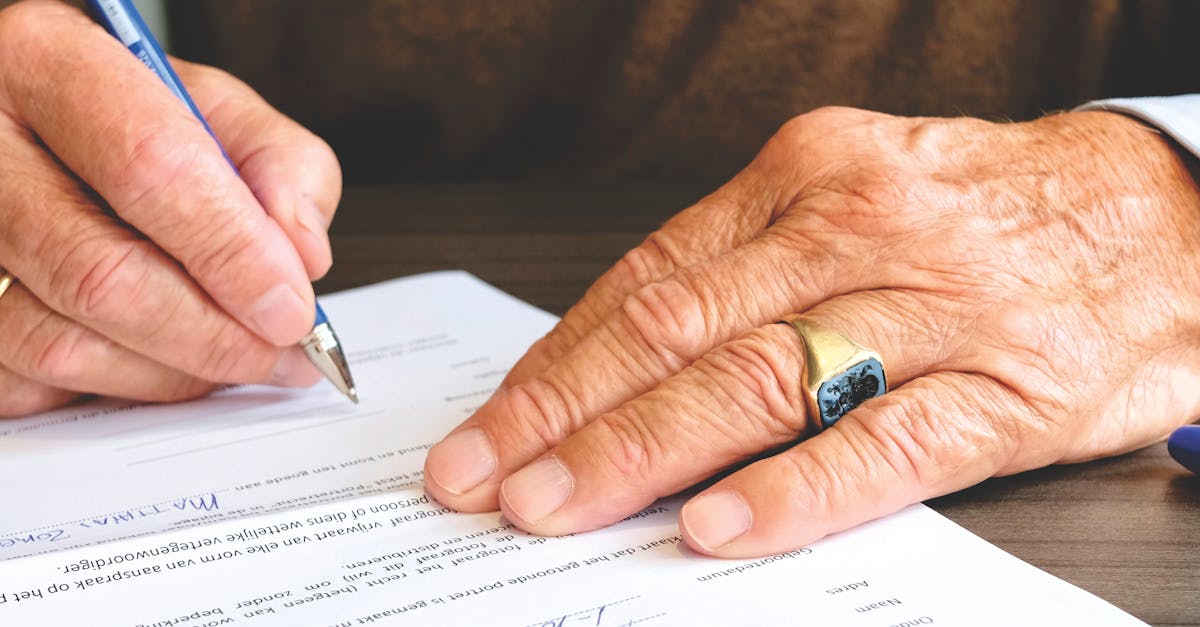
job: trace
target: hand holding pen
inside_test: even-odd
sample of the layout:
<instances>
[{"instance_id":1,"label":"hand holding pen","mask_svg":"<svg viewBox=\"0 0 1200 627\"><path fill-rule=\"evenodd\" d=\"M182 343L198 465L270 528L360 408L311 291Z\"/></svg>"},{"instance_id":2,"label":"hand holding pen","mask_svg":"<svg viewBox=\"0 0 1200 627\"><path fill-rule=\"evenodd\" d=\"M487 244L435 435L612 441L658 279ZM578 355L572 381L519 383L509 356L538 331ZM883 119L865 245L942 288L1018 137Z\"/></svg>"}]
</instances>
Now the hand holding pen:
<instances>
[{"instance_id":1,"label":"hand holding pen","mask_svg":"<svg viewBox=\"0 0 1200 627\"><path fill-rule=\"evenodd\" d=\"M296 386L315 384L319 376L297 343L311 331L316 307L310 281L326 273L331 261L326 230L340 197L341 179L335 156L321 140L270 107L248 87L218 70L177 61L176 68L240 174L231 167L203 126L138 58L81 12L58 3L30 1L0 11L0 267L16 279L0 299L0 415L21 415L62 405L82 394L102 394L157 402L201 396L219 383L267 383Z\"/></svg>"}]
</instances>

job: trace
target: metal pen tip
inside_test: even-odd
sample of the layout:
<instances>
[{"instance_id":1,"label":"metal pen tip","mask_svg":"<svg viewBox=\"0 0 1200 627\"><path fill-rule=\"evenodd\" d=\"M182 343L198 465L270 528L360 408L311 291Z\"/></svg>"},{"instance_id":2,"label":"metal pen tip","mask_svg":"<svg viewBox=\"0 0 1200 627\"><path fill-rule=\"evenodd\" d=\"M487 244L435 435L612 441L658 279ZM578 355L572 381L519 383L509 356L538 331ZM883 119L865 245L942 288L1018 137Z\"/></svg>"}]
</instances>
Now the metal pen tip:
<instances>
[{"instance_id":1,"label":"metal pen tip","mask_svg":"<svg viewBox=\"0 0 1200 627\"><path fill-rule=\"evenodd\" d=\"M350 400L357 405L359 401L355 385L346 359L336 335L328 322L321 322L300 342L312 362L332 384Z\"/></svg>"}]
</instances>

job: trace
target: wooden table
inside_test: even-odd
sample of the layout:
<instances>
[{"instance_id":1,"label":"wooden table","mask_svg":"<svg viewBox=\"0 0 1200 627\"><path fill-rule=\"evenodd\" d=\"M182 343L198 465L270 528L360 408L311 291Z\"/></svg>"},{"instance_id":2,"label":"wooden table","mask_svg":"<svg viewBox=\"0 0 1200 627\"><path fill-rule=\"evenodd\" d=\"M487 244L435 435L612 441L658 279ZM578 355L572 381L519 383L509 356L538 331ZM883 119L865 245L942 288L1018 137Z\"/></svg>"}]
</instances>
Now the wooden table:
<instances>
[{"instance_id":1,"label":"wooden table","mask_svg":"<svg viewBox=\"0 0 1200 627\"><path fill-rule=\"evenodd\" d=\"M460 268L560 316L607 267L667 217L701 197L711 185L612 185L472 184L348 189L332 233L336 262L332 273L317 286L323 293L429 270ZM929 505L985 539L1028 562L1096 594L1154 625L1200 625L1200 478L1188 474L1168 457L1165 445L1161 444L1117 458L1079 465L1057 467L989 481L959 493L933 500Z\"/></svg>"}]
</instances>

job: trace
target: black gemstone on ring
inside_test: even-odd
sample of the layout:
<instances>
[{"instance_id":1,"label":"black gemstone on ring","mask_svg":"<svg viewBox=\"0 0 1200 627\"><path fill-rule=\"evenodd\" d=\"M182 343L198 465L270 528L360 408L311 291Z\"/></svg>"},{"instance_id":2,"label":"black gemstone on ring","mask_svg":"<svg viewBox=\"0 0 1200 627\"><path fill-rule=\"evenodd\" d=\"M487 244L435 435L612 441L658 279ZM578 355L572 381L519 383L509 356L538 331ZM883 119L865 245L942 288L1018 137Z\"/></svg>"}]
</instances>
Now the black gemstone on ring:
<instances>
[{"instance_id":1,"label":"black gemstone on ring","mask_svg":"<svg viewBox=\"0 0 1200 627\"><path fill-rule=\"evenodd\" d=\"M823 383L818 389L817 400L822 427L827 428L864 401L886 392L886 381L881 363L872 358L856 364L840 374Z\"/></svg>"}]
</instances>

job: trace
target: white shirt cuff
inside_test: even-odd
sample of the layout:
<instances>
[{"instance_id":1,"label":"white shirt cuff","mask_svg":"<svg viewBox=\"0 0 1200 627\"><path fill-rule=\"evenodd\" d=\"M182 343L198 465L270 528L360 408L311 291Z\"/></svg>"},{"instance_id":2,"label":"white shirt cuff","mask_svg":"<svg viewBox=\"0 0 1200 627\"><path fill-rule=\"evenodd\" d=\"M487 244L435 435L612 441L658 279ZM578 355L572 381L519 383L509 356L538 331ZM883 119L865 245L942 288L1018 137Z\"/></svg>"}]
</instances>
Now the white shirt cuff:
<instances>
[{"instance_id":1,"label":"white shirt cuff","mask_svg":"<svg viewBox=\"0 0 1200 627\"><path fill-rule=\"evenodd\" d=\"M1164 97L1123 98L1093 101L1080 106L1075 110L1097 110L1117 112L1136 117L1160 129L1200 159L1200 94L1185 95Z\"/></svg>"}]
</instances>

